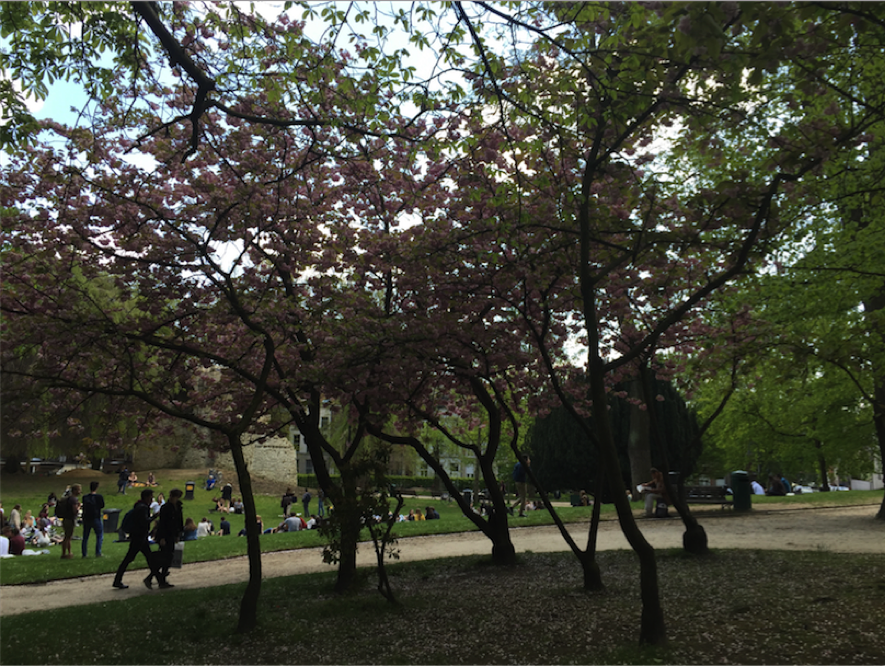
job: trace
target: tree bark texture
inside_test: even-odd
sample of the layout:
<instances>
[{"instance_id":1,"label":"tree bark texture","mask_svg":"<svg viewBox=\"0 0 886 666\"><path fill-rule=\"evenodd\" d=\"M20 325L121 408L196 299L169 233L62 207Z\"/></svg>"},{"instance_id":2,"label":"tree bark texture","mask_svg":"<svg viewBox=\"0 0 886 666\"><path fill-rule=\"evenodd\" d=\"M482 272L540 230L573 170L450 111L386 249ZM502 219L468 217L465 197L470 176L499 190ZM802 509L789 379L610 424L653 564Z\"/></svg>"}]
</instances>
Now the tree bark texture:
<instances>
[{"instance_id":1,"label":"tree bark texture","mask_svg":"<svg viewBox=\"0 0 886 666\"><path fill-rule=\"evenodd\" d=\"M242 449L242 444L239 432L232 432L227 435L244 505L246 528L247 552L249 567L249 577L241 602L237 629L237 633L248 633L257 627L257 610L261 588L262 570L259 528L256 519L257 515L249 471Z\"/></svg>"}]
</instances>

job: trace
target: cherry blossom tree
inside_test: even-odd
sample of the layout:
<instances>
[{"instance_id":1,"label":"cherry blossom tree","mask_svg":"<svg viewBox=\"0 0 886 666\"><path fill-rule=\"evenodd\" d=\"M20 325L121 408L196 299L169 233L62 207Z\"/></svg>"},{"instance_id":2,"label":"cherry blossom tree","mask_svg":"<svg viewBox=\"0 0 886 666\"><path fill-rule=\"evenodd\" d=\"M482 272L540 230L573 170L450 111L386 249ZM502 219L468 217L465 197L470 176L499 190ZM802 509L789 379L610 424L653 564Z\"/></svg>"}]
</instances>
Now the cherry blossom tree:
<instances>
[{"instance_id":1,"label":"cherry blossom tree","mask_svg":"<svg viewBox=\"0 0 886 666\"><path fill-rule=\"evenodd\" d=\"M408 27L413 44L431 53L432 71L416 77L400 50L390 54L358 38L352 54L338 47L367 13L322 6L330 37L321 46L304 37L303 25L284 14L275 22L231 12L195 15L186 5L135 4L171 64L143 52L135 79L123 76L101 99L88 129L50 125L42 146L22 147L3 176L4 248L15 278L1 293L9 356L37 358L40 377L66 388L138 397L158 411L216 427L235 449L246 428L275 428L273 407L282 408L304 434L322 489L345 512L357 496L357 478L350 466L369 431L415 447L419 421L445 429L440 402L487 423L485 449L475 449L486 485L494 479L490 462L503 440L515 444L517 407L543 411L556 396L598 447L623 531L639 558L642 602L640 641L659 644L666 639L654 551L638 527L624 493L607 410L607 391L644 370L670 377L672 352L691 353L699 347L708 300L746 272L763 267L772 249L798 227L799 210L814 206L829 165L846 162L882 136L882 87L869 84L877 68L854 64L882 57L882 8L817 5L534 3L513 7L477 3L395 13L394 28ZM353 435L341 453L318 427L323 401L356 407ZM341 537L338 589L352 581L359 526L353 521ZM502 498L494 498L495 521L477 522L509 560ZM100 304L82 286L111 276L117 295ZM690 548L703 551L707 540L696 520L682 510ZM342 475L335 485L323 457L328 454ZM570 340L581 350L579 364L566 351ZM429 19L439 32L416 28Z\"/></svg>"},{"instance_id":2,"label":"cherry blossom tree","mask_svg":"<svg viewBox=\"0 0 886 666\"><path fill-rule=\"evenodd\" d=\"M669 349L696 339L693 324L707 299L766 257L766 252L795 222L780 211L795 186L822 179L823 166L873 139L871 132L881 121L877 96L848 102L838 89L845 61L835 56L836 34L853 39L872 27L851 10L723 5L559 5L548 9L535 6L511 12L481 3L484 13L471 17L460 4L456 6L476 51L474 91L488 118L500 128L498 143L490 152L511 155L512 166L497 181L515 184L500 197L511 212L529 200L547 196L558 204L555 215L542 220L512 215L516 228L545 229L551 238L573 241L561 255L571 260L573 283L538 297L523 311L543 357L548 347L546 324L578 315L585 333L587 393L569 393L555 362L546 361L554 390L583 425L582 408L592 409L596 431L587 433L600 447L621 525L640 560L643 606L640 641L658 644L666 635L658 594L654 552L637 527L625 498L606 408L607 382L631 376L653 359L656 349ZM479 37L494 19L526 40L517 47L517 38L500 49ZM706 537L695 521L687 520L687 539L703 550ZM801 52L816 65L791 68L793 88L786 87L783 73ZM670 150L652 148L669 126L673 136ZM484 140L473 133L466 143L475 146Z\"/></svg>"}]
</instances>

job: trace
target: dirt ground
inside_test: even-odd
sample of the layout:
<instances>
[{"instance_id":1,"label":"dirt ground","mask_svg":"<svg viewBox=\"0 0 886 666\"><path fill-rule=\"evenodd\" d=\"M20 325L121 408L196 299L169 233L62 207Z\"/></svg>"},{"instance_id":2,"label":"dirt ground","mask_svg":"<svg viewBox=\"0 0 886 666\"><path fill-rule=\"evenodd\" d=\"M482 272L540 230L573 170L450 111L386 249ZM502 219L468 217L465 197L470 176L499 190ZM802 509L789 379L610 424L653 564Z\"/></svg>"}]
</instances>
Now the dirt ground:
<instances>
[{"instance_id":1,"label":"dirt ground","mask_svg":"<svg viewBox=\"0 0 886 666\"><path fill-rule=\"evenodd\" d=\"M729 511L707 511L697 515L707 533L710 547L716 549L814 550L863 553L884 553L884 522L875 518L878 507L871 504L851 507L755 510L745 515L736 515ZM111 588L112 574L57 581L36 585L3 586L0 616L81 604L85 602L102 602L160 592L146 590L139 582L140 576L130 573L126 581L131 587L125 591ZM490 543L480 532L406 538L398 541L401 562L464 555L490 553ZM186 565L169 578L180 590L244 581L249 577L246 557L227 560ZM331 570L331 566L322 562L320 548L263 554L262 560L263 579ZM555 527L512 528L511 537L518 552L552 552L569 550L567 545ZM639 522L644 535L655 548L677 548L682 546L683 525L679 518L657 519L640 518ZM601 523L598 538L598 550L628 549L628 545L615 519ZM363 545L358 553L358 566L374 566L374 553L371 546ZM570 525L570 533L583 548L587 539L587 524Z\"/></svg>"}]
</instances>

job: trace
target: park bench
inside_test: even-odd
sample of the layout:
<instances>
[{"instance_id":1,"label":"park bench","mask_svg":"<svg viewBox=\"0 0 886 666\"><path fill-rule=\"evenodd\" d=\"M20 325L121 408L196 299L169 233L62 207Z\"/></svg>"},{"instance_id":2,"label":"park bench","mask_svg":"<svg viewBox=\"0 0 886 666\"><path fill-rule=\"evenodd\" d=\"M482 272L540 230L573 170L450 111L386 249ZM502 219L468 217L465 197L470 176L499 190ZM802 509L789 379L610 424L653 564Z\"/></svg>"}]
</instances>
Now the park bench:
<instances>
[{"instance_id":1,"label":"park bench","mask_svg":"<svg viewBox=\"0 0 886 666\"><path fill-rule=\"evenodd\" d=\"M450 496L448 492L432 492L431 494L432 498L437 499L448 502L451 500Z\"/></svg>"},{"instance_id":2,"label":"park bench","mask_svg":"<svg viewBox=\"0 0 886 666\"><path fill-rule=\"evenodd\" d=\"M418 492L414 489L400 488L396 488L394 492L401 495L406 496L416 496Z\"/></svg>"},{"instance_id":3,"label":"park bench","mask_svg":"<svg viewBox=\"0 0 886 666\"><path fill-rule=\"evenodd\" d=\"M687 504L719 504L722 508L733 505L732 499L727 499L727 488L724 486L685 486L683 495L684 499Z\"/></svg>"}]
</instances>

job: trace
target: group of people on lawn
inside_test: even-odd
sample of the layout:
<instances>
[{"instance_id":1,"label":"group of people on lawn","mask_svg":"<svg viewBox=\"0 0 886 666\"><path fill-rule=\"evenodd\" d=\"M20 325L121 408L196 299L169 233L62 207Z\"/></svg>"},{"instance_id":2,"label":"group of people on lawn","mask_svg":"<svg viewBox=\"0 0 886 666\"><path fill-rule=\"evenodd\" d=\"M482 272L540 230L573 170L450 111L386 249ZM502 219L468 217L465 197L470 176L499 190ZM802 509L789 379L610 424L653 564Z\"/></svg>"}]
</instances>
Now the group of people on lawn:
<instances>
[{"instance_id":1,"label":"group of people on lawn","mask_svg":"<svg viewBox=\"0 0 886 666\"><path fill-rule=\"evenodd\" d=\"M20 504L15 505L7 519L0 503L0 556L37 555L49 552L45 548L58 544L62 544L62 559L72 558L71 549L74 529L81 510L80 496L82 489L78 483L68 487L61 499L51 492L35 518L30 510L23 512ZM93 507L86 506L87 517Z\"/></svg>"}]
</instances>

